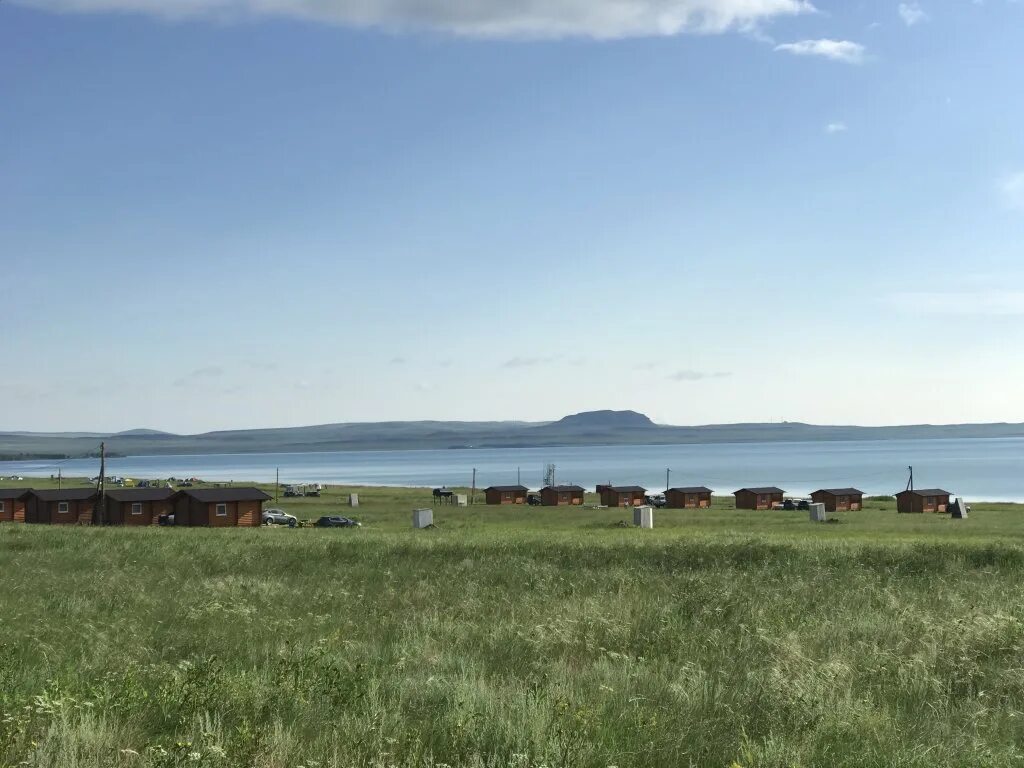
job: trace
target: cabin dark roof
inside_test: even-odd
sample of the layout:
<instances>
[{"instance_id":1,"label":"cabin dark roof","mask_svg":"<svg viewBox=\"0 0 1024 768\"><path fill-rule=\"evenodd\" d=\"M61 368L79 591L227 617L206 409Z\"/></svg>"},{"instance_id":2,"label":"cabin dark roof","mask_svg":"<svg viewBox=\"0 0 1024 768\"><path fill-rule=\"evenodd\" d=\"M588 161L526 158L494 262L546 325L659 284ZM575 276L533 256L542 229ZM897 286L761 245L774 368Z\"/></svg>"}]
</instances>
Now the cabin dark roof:
<instances>
[{"instance_id":1,"label":"cabin dark roof","mask_svg":"<svg viewBox=\"0 0 1024 768\"><path fill-rule=\"evenodd\" d=\"M642 487L633 485L635 486L612 486L609 490L619 493L646 493L646 489Z\"/></svg>"},{"instance_id":2,"label":"cabin dark roof","mask_svg":"<svg viewBox=\"0 0 1024 768\"><path fill-rule=\"evenodd\" d=\"M131 502L164 501L170 499L175 493L174 489L168 488L120 488L105 492L107 496L112 499L119 502Z\"/></svg>"},{"instance_id":3,"label":"cabin dark roof","mask_svg":"<svg viewBox=\"0 0 1024 768\"><path fill-rule=\"evenodd\" d=\"M32 494L39 499L45 501L70 501L87 500L96 496L99 492L94 488L71 488L67 489L32 490Z\"/></svg>"},{"instance_id":4,"label":"cabin dark roof","mask_svg":"<svg viewBox=\"0 0 1024 768\"><path fill-rule=\"evenodd\" d=\"M696 487L676 487L668 489L666 493L672 492L687 493L713 493L712 489L702 486Z\"/></svg>"},{"instance_id":5,"label":"cabin dark roof","mask_svg":"<svg viewBox=\"0 0 1024 768\"><path fill-rule=\"evenodd\" d=\"M229 488L197 489L182 490L177 493L193 498L198 502L211 503L257 500L263 501L270 500L271 496L259 489L252 487L231 487Z\"/></svg>"},{"instance_id":6,"label":"cabin dark roof","mask_svg":"<svg viewBox=\"0 0 1024 768\"><path fill-rule=\"evenodd\" d=\"M586 490L582 487L577 485L561 485L557 486L548 486L541 490L548 490L558 492L583 492Z\"/></svg>"},{"instance_id":7,"label":"cabin dark roof","mask_svg":"<svg viewBox=\"0 0 1024 768\"><path fill-rule=\"evenodd\" d=\"M854 488L836 488L832 489L821 489L813 493L824 493L836 496L863 495L861 490Z\"/></svg>"},{"instance_id":8,"label":"cabin dark roof","mask_svg":"<svg viewBox=\"0 0 1024 768\"><path fill-rule=\"evenodd\" d=\"M906 494L910 494L924 497L950 495L950 492L942 489L917 489L913 490L905 490L896 494L897 496Z\"/></svg>"},{"instance_id":9,"label":"cabin dark roof","mask_svg":"<svg viewBox=\"0 0 1024 768\"><path fill-rule=\"evenodd\" d=\"M527 492L528 488L521 485L505 485L501 486L491 486L485 489L485 491L512 492Z\"/></svg>"},{"instance_id":10,"label":"cabin dark roof","mask_svg":"<svg viewBox=\"0 0 1024 768\"><path fill-rule=\"evenodd\" d=\"M0 500L19 499L27 495L31 492L31 489L25 488L0 488Z\"/></svg>"},{"instance_id":11,"label":"cabin dark roof","mask_svg":"<svg viewBox=\"0 0 1024 768\"><path fill-rule=\"evenodd\" d=\"M742 488L734 492L734 495L744 492L748 492L761 495L766 494L785 494L784 490L776 487L758 487L756 488Z\"/></svg>"}]
</instances>

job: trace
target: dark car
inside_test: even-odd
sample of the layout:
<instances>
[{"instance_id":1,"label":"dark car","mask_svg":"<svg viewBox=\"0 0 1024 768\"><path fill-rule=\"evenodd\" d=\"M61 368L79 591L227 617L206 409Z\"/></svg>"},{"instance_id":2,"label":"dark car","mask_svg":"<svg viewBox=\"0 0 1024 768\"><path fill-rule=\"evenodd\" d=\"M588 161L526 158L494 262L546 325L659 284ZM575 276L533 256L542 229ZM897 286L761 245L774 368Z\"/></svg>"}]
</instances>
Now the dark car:
<instances>
[{"instance_id":1,"label":"dark car","mask_svg":"<svg viewBox=\"0 0 1024 768\"><path fill-rule=\"evenodd\" d=\"M805 499L794 500L792 499L787 499L782 503L782 508L786 510L801 510L805 511L809 510L809 502Z\"/></svg>"},{"instance_id":2,"label":"dark car","mask_svg":"<svg viewBox=\"0 0 1024 768\"><path fill-rule=\"evenodd\" d=\"M359 522L343 516L321 516L314 524L315 527L357 527L362 525Z\"/></svg>"},{"instance_id":3,"label":"dark car","mask_svg":"<svg viewBox=\"0 0 1024 768\"><path fill-rule=\"evenodd\" d=\"M527 504L533 506L537 506L542 504L542 500L538 494L528 494L527 499Z\"/></svg>"}]
</instances>

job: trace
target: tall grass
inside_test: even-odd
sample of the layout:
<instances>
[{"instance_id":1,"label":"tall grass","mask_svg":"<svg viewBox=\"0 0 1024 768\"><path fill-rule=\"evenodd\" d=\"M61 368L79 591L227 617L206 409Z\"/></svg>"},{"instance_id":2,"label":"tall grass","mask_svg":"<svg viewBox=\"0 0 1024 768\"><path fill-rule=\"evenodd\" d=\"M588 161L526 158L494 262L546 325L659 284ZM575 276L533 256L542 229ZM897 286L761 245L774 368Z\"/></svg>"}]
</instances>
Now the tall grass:
<instances>
[{"instance_id":1,"label":"tall grass","mask_svg":"<svg viewBox=\"0 0 1024 768\"><path fill-rule=\"evenodd\" d=\"M408 504L366 490L365 527L357 530L261 530L93 529L0 525L0 766L154 766L595 767L620 766L1012 766L1024 762L1024 549L1016 541L1014 508L996 508L959 522L871 510L833 526L811 526L804 513L660 513L656 531L613 528L621 510L504 511L482 508L444 511L437 531L409 531ZM904 535L882 536L887 526L905 526Z\"/></svg>"}]
</instances>

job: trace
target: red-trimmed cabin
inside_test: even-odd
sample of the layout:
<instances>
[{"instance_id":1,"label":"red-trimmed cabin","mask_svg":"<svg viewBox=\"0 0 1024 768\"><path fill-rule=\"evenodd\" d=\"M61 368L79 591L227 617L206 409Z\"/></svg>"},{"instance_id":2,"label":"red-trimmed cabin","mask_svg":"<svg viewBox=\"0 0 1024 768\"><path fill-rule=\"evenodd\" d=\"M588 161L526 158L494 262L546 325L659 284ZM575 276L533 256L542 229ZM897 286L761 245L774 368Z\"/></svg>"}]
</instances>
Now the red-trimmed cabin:
<instances>
[{"instance_id":1,"label":"red-trimmed cabin","mask_svg":"<svg viewBox=\"0 0 1024 768\"><path fill-rule=\"evenodd\" d=\"M599 489L601 504L610 507L630 507L641 506L646 503L646 489L639 486L612 486L604 485Z\"/></svg>"},{"instance_id":2,"label":"red-trimmed cabin","mask_svg":"<svg viewBox=\"0 0 1024 768\"><path fill-rule=\"evenodd\" d=\"M923 489L921 490L906 490L896 494L898 513L944 513L948 510L951 493L941 489Z\"/></svg>"},{"instance_id":3,"label":"red-trimmed cabin","mask_svg":"<svg viewBox=\"0 0 1024 768\"><path fill-rule=\"evenodd\" d=\"M527 502L528 488L521 485L508 485L506 486L493 486L489 487L484 490L486 504L491 505L513 505L524 504Z\"/></svg>"},{"instance_id":4,"label":"red-trimmed cabin","mask_svg":"<svg viewBox=\"0 0 1024 768\"><path fill-rule=\"evenodd\" d=\"M2 488L0 492L0 522L25 522L26 503L32 489Z\"/></svg>"},{"instance_id":5,"label":"red-trimmed cabin","mask_svg":"<svg viewBox=\"0 0 1024 768\"><path fill-rule=\"evenodd\" d=\"M821 489L812 493L811 498L812 502L824 504L827 512L844 511L857 511L862 509L863 501L863 492L855 488L840 488L836 489Z\"/></svg>"},{"instance_id":6,"label":"red-trimmed cabin","mask_svg":"<svg viewBox=\"0 0 1024 768\"><path fill-rule=\"evenodd\" d=\"M768 510L783 503L785 491L775 487L759 487L757 488L743 488L734 492L737 509L762 510Z\"/></svg>"},{"instance_id":7,"label":"red-trimmed cabin","mask_svg":"<svg viewBox=\"0 0 1024 768\"><path fill-rule=\"evenodd\" d=\"M94 488L71 488L67 489L34 490L29 493L25 502L25 522L35 524L91 524L94 509L100 493Z\"/></svg>"},{"instance_id":8,"label":"red-trimmed cabin","mask_svg":"<svg viewBox=\"0 0 1024 768\"><path fill-rule=\"evenodd\" d=\"M120 488L106 492L106 522L113 525L144 526L157 524L161 515L170 514L173 510L172 497L176 494L172 488Z\"/></svg>"},{"instance_id":9,"label":"red-trimmed cabin","mask_svg":"<svg viewBox=\"0 0 1024 768\"><path fill-rule=\"evenodd\" d=\"M561 485L559 486L547 486L541 489L540 493L541 501L543 506L560 506L564 505L579 506L584 503L584 497L585 489L577 485Z\"/></svg>"},{"instance_id":10,"label":"red-trimmed cabin","mask_svg":"<svg viewBox=\"0 0 1024 768\"><path fill-rule=\"evenodd\" d=\"M681 487L671 488L665 491L666 508L679 509L690 509L707 508L711 506L712 489L700 485L700 487Z\"/></svg>"},{"instance_id":11,"label":"red-trimmed cabin","mask_svg":"<svg viewBox=\"0 0 1024 768\"><path fill-rule=\"evenodd\" d=\"M195 489L181 490L172 497L175 526L230 527L256 527L262 524L262 504L273 497L254 487L231 487L229 488Z\"/></svg>"}]
</instances>

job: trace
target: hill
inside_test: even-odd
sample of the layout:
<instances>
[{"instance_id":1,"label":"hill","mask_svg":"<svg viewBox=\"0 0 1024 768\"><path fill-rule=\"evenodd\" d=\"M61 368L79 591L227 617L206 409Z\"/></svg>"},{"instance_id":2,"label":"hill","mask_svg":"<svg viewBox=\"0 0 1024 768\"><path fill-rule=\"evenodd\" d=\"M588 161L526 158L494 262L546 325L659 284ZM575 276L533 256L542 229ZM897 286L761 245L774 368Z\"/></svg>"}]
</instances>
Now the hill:
<instances>
[{"instance_id":1,"label":"hill","mask_svg":"<svg viewBox=\"0 0 1024 768\"><path fill-rule=\"evenodd\" d=\"M317 452L322 451L536 447L586 445L644 445L764 442L795 442L909 439L1024 437L1024 424L915 425L871 427L816 425L793 422L765 424L751 423L687 426L657 425L643 414L632 411L605 411L576 413L552 422L450 422L440 421L343 423L296 427L217 431L193 435L179 435L147 429L130 430L118 433L0 433L0 459L62 458L95 455L100 440L105 441L108 453L120 455L160 455Z\"/></svg>"}]
</instances>

